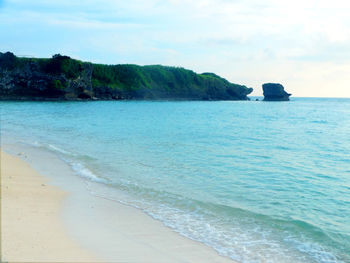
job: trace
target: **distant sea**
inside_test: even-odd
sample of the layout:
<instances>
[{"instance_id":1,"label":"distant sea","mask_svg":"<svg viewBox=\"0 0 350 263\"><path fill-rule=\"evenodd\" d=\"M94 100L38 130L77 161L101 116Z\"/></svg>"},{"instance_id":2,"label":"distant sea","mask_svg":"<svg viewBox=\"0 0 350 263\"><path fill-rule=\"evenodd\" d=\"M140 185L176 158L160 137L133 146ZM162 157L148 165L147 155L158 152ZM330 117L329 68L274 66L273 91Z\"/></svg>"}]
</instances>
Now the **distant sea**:
<instances>
[{"instance_id":1,"label":"distant sea","mask_svg":"<svg viewBox=\"0 0 350 263\"><path fill-rule=\"evenodd\" d=\"M350 99L316 98L294 98L289 102L236 101L191 102L149 101L46 102L0 102L1 114L1 139L3 144L9 140L54 152L91 185L108 185L109 191L91 189L91 194L108 195L108 197L139 208L183 235L211 246L221 254L242 262L304 262L311 263L350 262ZM123 191L123 200L117 200L117 195L113 196L113 191Z\"/></svg>"}]
</instances>

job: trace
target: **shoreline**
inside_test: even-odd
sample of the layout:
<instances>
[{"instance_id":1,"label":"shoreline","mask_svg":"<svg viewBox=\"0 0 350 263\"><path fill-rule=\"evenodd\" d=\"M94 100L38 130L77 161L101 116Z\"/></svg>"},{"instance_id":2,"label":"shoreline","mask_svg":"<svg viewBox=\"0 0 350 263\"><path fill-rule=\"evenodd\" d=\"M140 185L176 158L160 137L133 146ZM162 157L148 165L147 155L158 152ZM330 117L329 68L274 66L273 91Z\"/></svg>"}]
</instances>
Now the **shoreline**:
<instances>
[{"instance_id":1,"label":"shoreline","mask_svg":"<svg viewBox=\"0 0 350 263\"><path fill-rule=\"evenodd\" d=\"M24 182L36 183L38 190L28 194L38 195L40 189L44 188L50 194L59 196L54 206L48 211L46 206L32 205L32 210L27 212L21 208L27 206L22 200L27 193L27 188L18 188L20 184L11 186L16 187L17 195L12 201L26 219L40 222L41 214L49 214L52 218L48 222L63 226L59 229L48 225L48 229L55 230L57 235L61 235L63 244L75 247L72 255L62 253L63 249L53 249L49 257L43 258L44 254L17 253L18 249L12 250L8 246L11 242L7 233L8 226L7 222L14 218L13 214L3 211L2 215L6 214L7 219L2 219L4 238L2 242L2 260L13 261L32 261L27 259L23 260L24 254L38 262L60 261L65 262L113 262L119 261L146 262L235 262L229 258L221 256L213 249L201 243L187 238L175 232L139 209L110 200L93 195L87 189L87 182L83 179L74 175L70 167L52 153L26 150L21 149L20 156L16 147L10 151L10 155L4 152L3 146L1 150L2 166L2 180L8 178L8 170L20 168L26 177ZM28 246L28 242L39 247L45 244L49 245L37 230L23 226L22 221L13 221L13 227L17 229L22 228L29 236L28 241L21 244L23 251L30 250L34 253ZM2 202L6 202L8 196L6 187L9 182L1 183L2 196ZM50 243L57 248L56 238ZM11 235L13 240L21 233ZM29 235L36 235L36 240L31 239ZM3 210L8 209L5 204L1 206ZM36 174L35 178L27 175ZM15 166L9 160L17 164ZM36 202L41 202L42 198Z\"/></svg>"}]
</instances>

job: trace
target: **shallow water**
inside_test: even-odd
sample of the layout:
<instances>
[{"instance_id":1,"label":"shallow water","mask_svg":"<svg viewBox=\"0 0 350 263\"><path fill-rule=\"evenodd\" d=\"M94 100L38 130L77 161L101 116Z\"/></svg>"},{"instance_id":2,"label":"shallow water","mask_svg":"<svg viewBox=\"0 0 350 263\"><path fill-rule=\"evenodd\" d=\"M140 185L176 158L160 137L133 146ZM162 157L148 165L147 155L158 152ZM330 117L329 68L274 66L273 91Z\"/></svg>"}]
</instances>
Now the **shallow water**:
<instances>
[{"instance_id":1,"label":"shallow water","mask_svg":"<svg viewBox=\"0 0 350 263\"><path fill-rule=\"evenodd\" d=\"M243 262L350 262L350 99L295 98L289 102L236 101L232 102L154 102L137 101L79 102L0 102L1 112L1 138L4 142L8 139L56 152L63 159L70 164L75 172L87 179L109 185L112 191L97 193L113 199L113 187L128 193L122 201L139 208L184 235L213 247L221 254Z\"/></svg>"}]
</instances>

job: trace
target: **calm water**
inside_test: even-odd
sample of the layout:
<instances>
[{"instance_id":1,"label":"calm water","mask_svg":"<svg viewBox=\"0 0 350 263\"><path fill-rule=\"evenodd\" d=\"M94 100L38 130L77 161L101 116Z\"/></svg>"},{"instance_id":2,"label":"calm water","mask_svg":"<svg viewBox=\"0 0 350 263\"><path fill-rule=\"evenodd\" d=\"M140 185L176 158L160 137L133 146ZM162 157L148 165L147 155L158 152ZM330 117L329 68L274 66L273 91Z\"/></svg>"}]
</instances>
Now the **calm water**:
<instances>
[{"instance_id":1,"label":"calm water","mask_svg":"<svg viewBox=\"0 0 350 263\"><path fill-rule=\"evenodd\" d=\"M96 181L128 193L123 201L140 208L182 234L213 247L220 253L242 262L350 262L350 99L339 99L295 98L290 102L135 102L0 102L2 141L10 138L55 152L72 166L77 173L89 180Z\"/></svg>"}]
</instances>

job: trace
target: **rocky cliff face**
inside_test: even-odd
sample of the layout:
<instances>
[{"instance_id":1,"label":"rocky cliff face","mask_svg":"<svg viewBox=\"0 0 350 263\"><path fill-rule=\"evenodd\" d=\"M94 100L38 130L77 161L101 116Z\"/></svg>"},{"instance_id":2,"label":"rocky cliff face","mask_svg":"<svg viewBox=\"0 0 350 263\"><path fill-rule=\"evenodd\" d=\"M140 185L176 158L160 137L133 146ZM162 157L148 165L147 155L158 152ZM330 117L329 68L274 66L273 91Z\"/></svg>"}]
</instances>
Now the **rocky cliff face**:
<instances>
[{"instance_id":1,"label":"rocky cliff face","mask_svg":"<svg viewBox=\"0 0 350 263\"><path fill-rule=\"evenodd\" d=\"M66 100L99 99L115 100L124 99L178 99L211 100L248 100L247 96L253 90L242 85L234 84L212 73L197 74L192 71L180 68L159 66L115 65L100 65L79 61L66 56L54 55L51 59L19 58L8 51L7 53L0 53L0 99L35 100Z\"/></svg>"},{"instance_id":2,"label":"rocky cliff face","mask_svg":"<svg viewBox=\"0 0 350 263\"><path fill-rule=\"evenodd\" d=\"M291 94L287 93L282 85L278 83L266 83L262 85L264 98L264 101L288 101Z\"/></svg>"},{"instance_id":3,"label":"rocky cliff face","mask_svg":"<svg viewBox=\"0 0 350 263\"><path fill-rule=\"evenodd\" d=\"M93 68L91 64L87 63L82 65L76 76L68 76L63 72L51 70L49 67L56 63L58 65L65 60L69 59L68 57L58 56L52 59L51 64L47 62L47 65L43 66L40 60L31 60L19 61L12 53L8 52L4 54L0 54L0 97L3 99L34 99L32 100L39 99L84 99L93 97L93 91L91 83L91 79Z\"/></svg>"}]
</instances>

